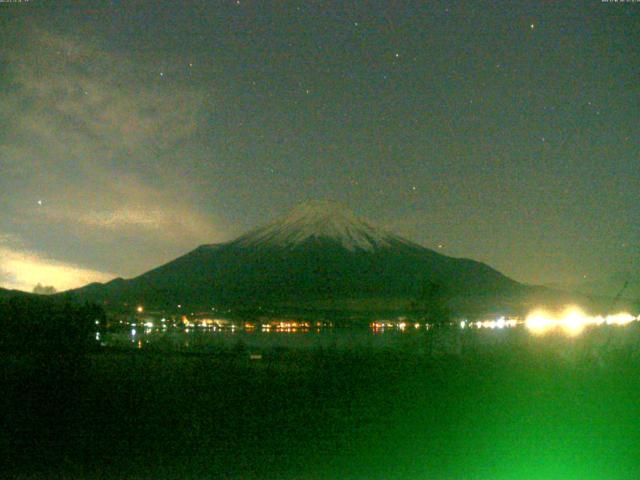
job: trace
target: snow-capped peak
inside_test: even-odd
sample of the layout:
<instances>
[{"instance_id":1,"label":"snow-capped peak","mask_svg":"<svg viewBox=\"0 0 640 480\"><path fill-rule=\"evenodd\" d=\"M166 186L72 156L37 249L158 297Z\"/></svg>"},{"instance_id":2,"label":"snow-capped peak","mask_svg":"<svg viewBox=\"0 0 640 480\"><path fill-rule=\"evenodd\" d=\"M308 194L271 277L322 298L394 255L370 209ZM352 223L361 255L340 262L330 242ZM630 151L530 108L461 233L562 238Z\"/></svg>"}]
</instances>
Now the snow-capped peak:
<instances>
[{"instance_id":1,"label":"snow-capped peak","mask_svg":"<svg viewBox=\"0 0 640 480\"><path fill-rule=\"evenodd\" d=\"M292 247L303 243L311 239L326 239L334 241L350 250L372 250L382 247L386 247L398 242L409 243L366 222L338 203L325 200L304 203L293 209L289 214L251 232L241 237L233 243L242 246L259 246Z\"/></svg>"}]
</instances>

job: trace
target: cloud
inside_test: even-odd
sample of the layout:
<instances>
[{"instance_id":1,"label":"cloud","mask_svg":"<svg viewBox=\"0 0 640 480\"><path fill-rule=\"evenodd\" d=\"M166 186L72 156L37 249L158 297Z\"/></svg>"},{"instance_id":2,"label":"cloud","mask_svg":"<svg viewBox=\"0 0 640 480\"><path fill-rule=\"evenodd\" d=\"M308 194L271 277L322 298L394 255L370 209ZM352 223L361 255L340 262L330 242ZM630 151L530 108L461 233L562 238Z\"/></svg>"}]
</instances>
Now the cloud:
<instances>
[{"instance_id":1,"label":"cloud","mask_svg":"<svg viewBox=\"0 0 640 480\"><path fill-rule=\"evenodd\" d=\"M124 208L119 210L105 211L89 211L81 215L78 219L80 222L90 226L112 229L116 229L129 226L140 227L150 229L160 229L168 226L168 217L164 210L136 210L128 208Z\"/></svg>"},{"instance_id":2,"label":"cloud","mask_svg":"<svg viewBox=\"0 0 640 480\"><path fill-rule=\"evenodd\" d=\"M46 179L52 187L65 186L70 179L82 180L91 187L107 178L109 183L118 183L120 175L144 175L158 183L169 183L175 176L170 161L161 161L167 156L172 156L196 134L204 117L204 106L209 93L189 83L166 79L158 76L158 67L151 62L110 51L91 40L53 34L36 27L30 33L28 41L16 48L0 47L0 59L4 65L6 86L0 94L0 119L4 120L4 140L0 136L0 153L3 159L3 169L15 175L23 175L37 181Z\"/></svg>"},{"instance_id":3,"label":"cloud","mask_svg":"<svg viewBox=\"0 0 640 480\"><path fill-rule=\"evenodd\" d=\"M92 227L117 230L125 229L129 227L147 230L170 232L174 229L178 229L184 234L190 237L197 236L209 237L211 229L200 216L194 213L182 211L178 209L157 208L153 209L138 209L125 207L120 209L105 211L87 211L77 218L79 222Z\"/></svg>"},{"instance_id":4,"label":"cloud","mask_svg":"<svg viewBox=\"0 0 640 480\"><path fill-rule=\"evenodd\" d=\"M0 286L4 288L32 291L38 283L54 286L58 290L65 290L82 286L92 282L102 282L107 281L115 277L113 274L84 268L80 266L51 259L34 252L19 250L0 243Z\"/></svg>"},{"instance_id":5,"label":"cloud","mask_svg":"<svg viewBox=\"0 0 640 480\"><path fill-rule=\"evenodd\" d=\"M72 187L66 192L58 197L56 202L44 205L38 211L40 215L49 221L75 224L75 228L138 234L143 235L149 233L162 234L167 241L186 243L195 240L204 241L221 237L221 229L215 227L210 216L206 216L200 213L190 204L182 198L179 179L169 188L156 188L145 184L136 177L130 176L121 176L117 183L104 184L100 195L92 195ZM78 198L83 198L82 202L77 202Z\"/></svg>"},{"instance_id":6,"label":"cloud","mask_svg":"<svg viewBox=\"0 0 640 480\"><path fill-rule=\"evenodd\" d=\"M11 103L19 108L9 110L20 115L10 115L17 129L36 140L43 140L47 143L61 143L73 152L77 142L83 147L89 139L91 148L106 153L120 150L165 150L184 140L197 129L205 93L192 86L174 83L159 76L156 65L109 51L87 40L53 34L35 27L29 36L30 41L18 50L3 51L12 75Z\"/></svg>"},{"instance_id":7,"label":"cloud","mask_svg":"<svg viewBox=\"0 0 640 480\"><path fill-rule=\"evenodd\" d=\"M70 278L101 278L102 273L80 267L87 259L100 258L105 271L119 271L123 276L193 245L224 240L226 230L219 220L202 208L202 197L211 193L196 191L196 184L183 179L188 159L183 157L200 129L211 93L186 81L177 82L169 69L161 78L157 64L132 50L116 53L95 36L63 35L35 26L13 46L8 42L0 46L0 75L6 88L0 89L0 170L0 191L12 193L2 197L3 208L0 219L3 230L30 240L26 249L3 250L4 255L11 253L13 270L9 271L3 261L5 277L15 284L40 283L54 284L58 290L71 283ZM25 268L28 263L44 268L57 268L58 283L42 278L27 278ZM125 260L121 242L125 240L144 254ZM34 250L51 252L53 242L57 247L56 263ZM62 249L67 243L80 248Z\"/></svg>"}]
</instances>

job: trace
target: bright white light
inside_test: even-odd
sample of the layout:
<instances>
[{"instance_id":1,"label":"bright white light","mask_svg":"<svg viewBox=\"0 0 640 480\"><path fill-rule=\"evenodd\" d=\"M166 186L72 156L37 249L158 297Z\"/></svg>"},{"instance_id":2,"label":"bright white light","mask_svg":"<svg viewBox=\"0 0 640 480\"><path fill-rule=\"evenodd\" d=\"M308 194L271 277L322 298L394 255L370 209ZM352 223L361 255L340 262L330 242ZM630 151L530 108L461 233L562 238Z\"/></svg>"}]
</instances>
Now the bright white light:
<instances>
[{"instance_id":1,"label":"bright white light","mask_svg":"<svg viewBox=\"0 0 640 480\"><path fill-rule=\"evenodd\" d=\"M605 320L608 325L625 325L639 319L628 313L619 313L613 315L607 316Z\"/></svg>"},{"instance_id":2,"label":"bright white light","mask_svg":"<svg viewBox=\"0 0 640 480\"><path fill-rule=\"evenodd\" d=\"M528 315L525 321L526 326L532 333L537 334L542 334L555 327L555 322L551 318L551 314L543 310L538 310Z\"/></svg>"},{"instance_id":3,"label":"bright white light","mask_svg":"<svg viewBox=\"0 0 640 480\"><path fill-rule=\"evenodd\" d=\"M565 311L562 320L563 324L562 326L566 333L571 336L579 335L584 329L588 323L593 323L589 317L580 309L576 307L571 307Z\"/></svg>"},{"instance_id":4,"label":"bright white light","mask_svg":"<svg viewBox=\"0 0 640 480\"><path fill-rule=\"evenodd\" d=\"M623 326L639 319L628 313L623 312L607 316L593 316L587 315L581 308L574 306L569 306L559 315L542 310L535 311L528 315L525 322L526 327L534 334L544 334L551 331L560 330L564 333L570 336L574 336L579 335L587 326L596 326L605 324Z\"/></svg>"},{"instance_id":5,"label":"bright white light","mask_svg":"<svg viewBox=\"0 0 640 480\"><path fill-rule=\"evenodd\" d=\"M491 319L472 321L464 320L460 322L460 327L462 328L471 327L469 328L488 329L500 329L516 327L520 323L518 319L513 319L515 318L507 319L504 315L494 320L489 320Z\"/></svg>"}]
</instances>

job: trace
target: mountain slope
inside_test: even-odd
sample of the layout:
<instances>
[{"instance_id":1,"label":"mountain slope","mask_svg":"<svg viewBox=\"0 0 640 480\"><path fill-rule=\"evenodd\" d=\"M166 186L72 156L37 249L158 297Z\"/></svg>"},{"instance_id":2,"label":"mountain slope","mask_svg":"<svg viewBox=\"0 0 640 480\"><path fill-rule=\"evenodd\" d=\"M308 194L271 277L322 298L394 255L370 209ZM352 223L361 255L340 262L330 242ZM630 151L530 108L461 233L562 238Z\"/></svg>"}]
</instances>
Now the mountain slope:
<instances>
[{"instance_id":1,"label":"mountain slope","mask_svg":"<svg viewBox=\"0 0 640 480\"><path fill-rule=\"evenodd\" d=\"M35 297L36 295L29 293L17 290L10 290L2 288L0 288L0 298L26 297Z\"/></svg>"},{"instance_id":2,"label":"mountain slope","mask_svg":"<svg viewBox=\"0 0 640 480\"><path fill-rule=\"evenodd\" d=\"M315 202L301 205L285 216L227 243L201 246L187 254L131 280L118 279L106 284L93 284L75 291L81 298L116 303L127 302L166 307L179 304L202 307L214 305L273 305L294 303L303 305L322 300L399 298L407 300L419 300L430 284L435 283L444 287L450 295L495 295L510 294L521 289L519 284L486 265L472 260L447 257L374 226L338 205L328 202Z\"/></svg>"}]
</instances>

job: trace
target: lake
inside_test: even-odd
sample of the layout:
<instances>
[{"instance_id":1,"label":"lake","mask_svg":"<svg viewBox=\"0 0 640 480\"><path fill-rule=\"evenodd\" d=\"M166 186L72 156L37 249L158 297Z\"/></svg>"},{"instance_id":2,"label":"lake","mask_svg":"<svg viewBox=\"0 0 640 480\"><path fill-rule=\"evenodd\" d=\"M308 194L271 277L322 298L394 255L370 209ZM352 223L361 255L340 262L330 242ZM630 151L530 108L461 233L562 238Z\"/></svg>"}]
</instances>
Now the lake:
<instances>
[{"instance_id":1,"label":"lake","mask_svg":"<svg viewBox=\"0 0 640 480\"><path fill-rule=\"evenodd\" d=\"M437 327L423 323L373 322L368 325L291 327L287 325L266 328L252 325L246 329L241 322L224 328L201 328L147 327L139 325L115 332L109 332L101 336L102 346L123 349L140 349L160 351L185 351L204 353L241 347L256 353L278 349L310 350L321 349L352 350L357 349L386 349L409 352L416 355L447 354L463 354L467 352L488 351L502 345L515 348L533 344L542 344L562 350L580 348L600 350L623 347L628 348L639 343L640 329L637 324L590 326L577 336L567 335L560 331L547 333L543 335L533 333L521 322L513 321L512 325L496 327L484 321L484 328L481 321L461 329L459 324Z\"/></svg>"},{"instance_id":2,"label":"lake","mask_svg":"<svg viewBox=\"0 0 640 480\"><path fill-rule=\"evenodd\" d=\"M640 443L640 329L634 324L623 327L602 326L571 337L560 333L538 336L519 326L511 329L465 329L455 328L373 331L368 327L301 332L162 332L107 334L105 348L81 358L5 355L0 367L3 390L0 469L5 478L204 479L432 479L512 480L565 479L588 480L640 478L637 447Z\"/></svg>"}]
</instances>

